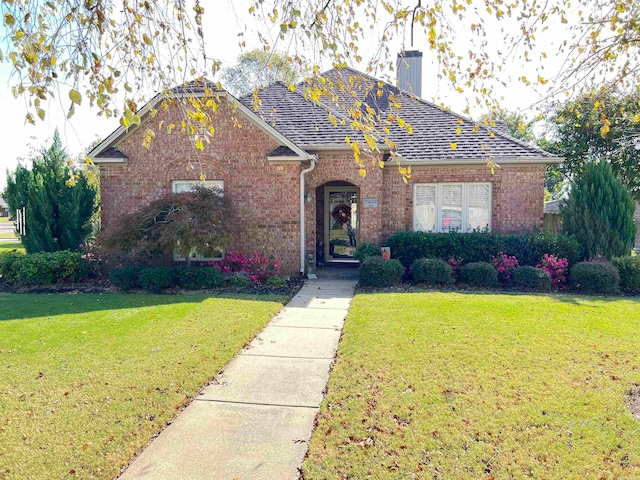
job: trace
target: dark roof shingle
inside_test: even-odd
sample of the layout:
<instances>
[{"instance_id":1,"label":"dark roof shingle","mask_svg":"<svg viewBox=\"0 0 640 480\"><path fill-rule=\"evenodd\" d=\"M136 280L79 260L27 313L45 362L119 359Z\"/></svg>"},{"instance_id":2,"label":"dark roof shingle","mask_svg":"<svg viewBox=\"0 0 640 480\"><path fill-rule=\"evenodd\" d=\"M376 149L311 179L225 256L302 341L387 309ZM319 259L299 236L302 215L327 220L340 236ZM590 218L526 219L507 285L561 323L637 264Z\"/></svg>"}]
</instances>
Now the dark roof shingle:
<instances>
[{"instance_id":1,"label":"dark roof shingle","mask_svg":"<svg viewBox=\"0 0 640 480\"><path fill-rule=\"evenodd\" d=\"M253 110L266 121L288 138L303 148L317 147L346 146L345 137L362 140L362 134L359 130L352 128L353 112L359 109L365 114L368 105L376 119L376 138L379 144L383 143L383 130L390 114L412 126L412 133L399 127L397 120L388 125L388 138L395 144L398 154L408 161L432 161L524 159L555 159L553 155L515 139L495 128L475 122L416 97L393 86L348 68L331 70L311 83L301 82L294 92L281 83L275 83L260 91L258 109L254 108L254 99L251 94L239 100ZM307 92L315 90L322 93L311 100Z\"/></svg>"}]
</instances>

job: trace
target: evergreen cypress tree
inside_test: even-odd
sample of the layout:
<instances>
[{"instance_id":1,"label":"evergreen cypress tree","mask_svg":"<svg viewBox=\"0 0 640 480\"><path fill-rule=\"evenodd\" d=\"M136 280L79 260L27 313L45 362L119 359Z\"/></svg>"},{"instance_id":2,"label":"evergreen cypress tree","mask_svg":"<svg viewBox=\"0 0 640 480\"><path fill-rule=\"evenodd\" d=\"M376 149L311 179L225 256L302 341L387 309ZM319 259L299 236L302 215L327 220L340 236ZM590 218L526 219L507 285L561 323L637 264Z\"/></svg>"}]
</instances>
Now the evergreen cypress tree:
<instances>
[{"instance_id":1,"label":"evergreen cypress tree","mask_svg":"<svg viewBox=\"0 0 640 480\"><path fill-rule=\"evenodd\" d=\"M577 239L582 246L585 258L592 258L601 255L607 258L629 254L635 237L636 229L633 219L635 205L631 194L620 178L615 176L610 165L605 162L590 162L576 177L572 184L567 202L562 210L564 231Z\"/></svg>"},{"instance_id":2,"label":"evergreen cypress tree","mask_svg":"<svg viewBox=\"0 0 640 480\"><path fill-rule=\"evenodd\" d=\"M26 207L26 233L21 239L27 252L32 253L41 251L50 252L61 250L77 250L91 232L91 218L96 209L96 190L89 183L85 174L77 169L69 166L66 153L56 129L52 144L49 149L43 151L41 157L33 159L31 170L19 164L14 174L7 174L7 185L4 196L8 204L11 215L15 217L16 213L22 206ZM68 182L71 174L76 182L71 186Z\"/></svg>"}]
</instances>

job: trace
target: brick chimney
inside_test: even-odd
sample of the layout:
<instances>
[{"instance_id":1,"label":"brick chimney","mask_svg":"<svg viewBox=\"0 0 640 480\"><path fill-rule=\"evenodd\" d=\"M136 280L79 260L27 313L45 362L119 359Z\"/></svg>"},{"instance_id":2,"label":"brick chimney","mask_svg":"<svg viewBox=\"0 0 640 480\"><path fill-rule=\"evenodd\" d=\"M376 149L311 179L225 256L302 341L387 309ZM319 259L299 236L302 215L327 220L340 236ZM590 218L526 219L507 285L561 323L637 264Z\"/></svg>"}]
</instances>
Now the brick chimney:
<instances>
[{"instance_id":1,"label":"brick chimney","mask_svg":"<svg viewBox=\"0 0 640 480\"><path fill-rule=\"evenodd\" d=\"M415 50L406 51L400 52L397 57L397 75L398 85L400 89L411 92L417 97L421 97L422 73L422 52Z\"/></svg>"}]
</instances>

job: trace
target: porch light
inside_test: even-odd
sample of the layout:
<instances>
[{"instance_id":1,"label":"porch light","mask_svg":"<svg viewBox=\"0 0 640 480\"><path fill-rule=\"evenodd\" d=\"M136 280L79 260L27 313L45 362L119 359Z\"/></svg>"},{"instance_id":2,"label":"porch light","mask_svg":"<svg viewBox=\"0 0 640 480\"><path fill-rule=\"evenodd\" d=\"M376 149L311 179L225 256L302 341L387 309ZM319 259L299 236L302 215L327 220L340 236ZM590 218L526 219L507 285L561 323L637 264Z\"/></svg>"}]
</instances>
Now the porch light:
<instances>
[{"instance_id":1,"label":"porch light","mask_svg":"<svg viewBox=\"0 0 640 480\"><path fill-rule=\"evenodd\" d=\"M305 201L307 204L311 203L313 199L313 195L312 195L311 191L307 190L305 193Z\"/></svg>"}]
</instances>

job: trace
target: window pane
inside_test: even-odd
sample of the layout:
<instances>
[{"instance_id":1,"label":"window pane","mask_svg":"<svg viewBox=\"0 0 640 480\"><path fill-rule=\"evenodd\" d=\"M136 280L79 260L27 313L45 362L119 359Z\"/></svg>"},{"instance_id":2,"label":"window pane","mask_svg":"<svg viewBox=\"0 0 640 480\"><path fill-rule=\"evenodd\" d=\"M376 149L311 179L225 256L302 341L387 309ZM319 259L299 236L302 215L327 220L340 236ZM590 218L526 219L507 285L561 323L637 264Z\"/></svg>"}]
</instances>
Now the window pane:
<instances>
[{"instance_id":1,"label":"window pane","mask_svg":"<svg viewBox=\"0 0 640 480\"><path fill-rule=\"evenodd\" d=\"M442 188L442 214L441 231L457 230L462 230L462 195L463 185L450 185L444 184Z\"/></svg>"},{"instance_id":2,"label":"window pane","mask_svg":"<svg viewBox=\"0 0 640 480\"><path fill-rule=\"evenodd\" d=\"M180 193L192 191L197 186L202 186L210 188L212 187L216 187L222 190L224 189L224 184L223 180L208 180L203 182L199 180L174 180L172 183L173 193Z\"/></svg>"},{"instance_id":3,"label":"window pane","mask_svg":"<svg viewBox=\"0 0 640 480\"><path fill-rule=\"evenodd\" d=\"M468 187L468 226L469 230L478 229L485 229L489 227L490 221L490 184L470 184Z\"/></svg>"},{"instance_id":4,"label":"window pane","mask_svg":"<svg viewBox=\"0 0 640 480\"><path fill-rule=\"evenodd\" d=\"M436 185L416 185L415 196L414 216L415 216L414 223L416 231L435 231L436 225Z\"/></svg>"}]
</instances>

